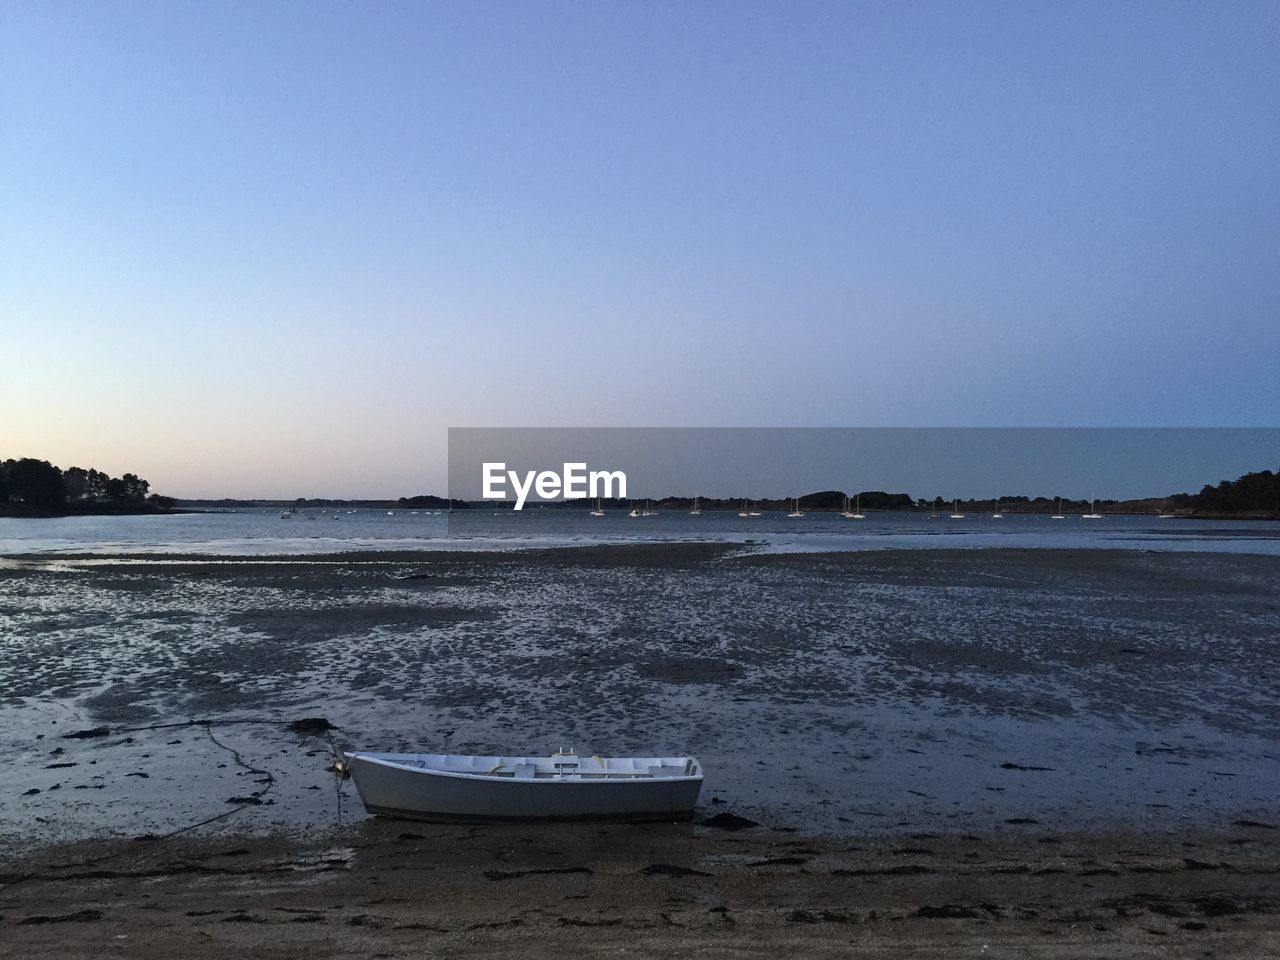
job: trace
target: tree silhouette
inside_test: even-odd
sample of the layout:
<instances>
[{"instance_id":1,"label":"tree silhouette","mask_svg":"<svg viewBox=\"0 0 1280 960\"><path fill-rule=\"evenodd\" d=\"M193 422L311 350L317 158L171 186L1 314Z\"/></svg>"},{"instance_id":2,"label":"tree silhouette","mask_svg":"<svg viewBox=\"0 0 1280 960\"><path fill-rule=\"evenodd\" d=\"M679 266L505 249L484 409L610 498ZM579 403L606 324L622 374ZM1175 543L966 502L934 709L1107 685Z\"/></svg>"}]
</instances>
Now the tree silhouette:
<instances>
[{"instance_id":1,"label":"tree silhouette","mask_svg":"<svg viewBox=\"0 0 1280 960\"><path fill-rule=\"evenodd\" d=\"M31 504L43 506L57 506L66 502L66 492L61 470L49 463L31 458L5 461L5 471L7 478L8 498Z\"/></svg>"}]
</instances>

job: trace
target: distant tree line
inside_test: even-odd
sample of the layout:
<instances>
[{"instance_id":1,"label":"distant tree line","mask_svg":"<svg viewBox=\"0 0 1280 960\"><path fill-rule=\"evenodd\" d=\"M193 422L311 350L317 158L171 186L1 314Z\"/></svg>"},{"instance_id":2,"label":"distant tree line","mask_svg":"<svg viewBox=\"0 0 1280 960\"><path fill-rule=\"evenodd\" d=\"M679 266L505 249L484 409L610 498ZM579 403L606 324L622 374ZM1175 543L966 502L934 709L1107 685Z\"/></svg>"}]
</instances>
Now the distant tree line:
<instances>
[{"instance_id":1,"label":"distant tree line","mask_svg":"<svg viewBox=\"0 0 1280 960\"><path fill-rule=\"evenodd\" d=\"M431 509L469 509L469 504L462 500L445 498L433 495L417 495L410 497L400 497L397 502L404 507L419 507Z\"/></svg>"},{"instance_id":2,"label":"distant tree line","mask_svg":"<svg viewBox=\"0 0 1280 960\"><path fill-rule=\"evenodd\" d=\"M62 512L95 505L111 505L118 506L148 504L164 510L175 503L171 498L149 493L149 482L129 472L117 478L96 469L73 466L63 470L47 461L30 458L0 460L0 505L21 505L49 512Z\"/></svg>"},{"instance_id":3,"label":"distant tree line","mask_svg":"<svg viewBox=\"0 0 1280 960\"><path fill-rule=\"evenodd\" d=\"M1245 474L1233 481L1223 480L1215 486L1206 484L1198 494L1179 494L1169 498L1169 502L1179 508L1189 508L1197 513L1230 514L1280 515L1280 472L1264 470Z\"/></svg>"}]
</instances>

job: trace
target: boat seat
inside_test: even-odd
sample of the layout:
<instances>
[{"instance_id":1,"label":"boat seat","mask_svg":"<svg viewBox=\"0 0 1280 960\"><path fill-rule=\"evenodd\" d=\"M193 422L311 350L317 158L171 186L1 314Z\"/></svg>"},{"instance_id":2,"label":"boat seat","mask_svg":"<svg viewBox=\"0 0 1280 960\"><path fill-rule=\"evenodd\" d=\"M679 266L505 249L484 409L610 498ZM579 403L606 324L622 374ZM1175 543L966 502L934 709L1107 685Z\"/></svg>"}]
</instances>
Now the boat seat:
<instances>
[{"instance_id":1,"label":"boat seat","mask_svg":"<svg viewBox=\"0 0 1280 960\"><path fill-rule=\"evenodd\" d=\"M532 779L536 777L536 763L517 763L514 769L514 775L516 779Z\"/></svg>"}]
</instances>

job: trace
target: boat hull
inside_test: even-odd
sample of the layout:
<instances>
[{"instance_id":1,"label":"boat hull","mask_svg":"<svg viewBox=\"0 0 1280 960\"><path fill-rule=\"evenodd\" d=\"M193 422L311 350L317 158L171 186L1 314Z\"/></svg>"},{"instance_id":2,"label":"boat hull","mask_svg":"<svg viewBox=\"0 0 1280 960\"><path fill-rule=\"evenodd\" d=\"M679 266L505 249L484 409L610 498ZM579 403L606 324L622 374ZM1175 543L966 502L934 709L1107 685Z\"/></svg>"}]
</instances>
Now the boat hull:
<instances>
[{"instance_id":1,"label":"boat hull","mask_svg":"<svg viewBox=\"0 0 1280 960\"><path fill-rule=\"evenodd\" d=\"M690 820L702 785L702 776L653 779L613 780L574 779L554 780L506 780L408 768L348 753L347 763L365 809L374 815L431 822L523 822L599 820L635 822Z\"/></svg>"}]
</instances>

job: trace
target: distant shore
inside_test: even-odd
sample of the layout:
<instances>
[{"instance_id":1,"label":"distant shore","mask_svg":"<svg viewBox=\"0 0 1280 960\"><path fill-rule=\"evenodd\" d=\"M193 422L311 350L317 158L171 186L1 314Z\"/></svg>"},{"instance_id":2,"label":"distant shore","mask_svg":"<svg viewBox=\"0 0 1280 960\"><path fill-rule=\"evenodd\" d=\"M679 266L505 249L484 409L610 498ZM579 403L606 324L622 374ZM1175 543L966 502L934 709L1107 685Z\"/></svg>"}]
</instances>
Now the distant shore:
<instances>
[{"instance_id":1,"label":"distant shore","mask_svg":"<svg viewBox=\"0 0 1280 960\"><path fill-rule=\"evenodd\" d=\"M202 511L177 507L165 508L146 503L132 504L84 503L73 506L61 506L53 507L11 502L0 504L0 518L47 519L81 516L113 516L168 515L195 513Z\"/></svg>"},{"instance_id":2,"label":"distant shore","mask_svg":"<svg viewBox=\"0 0 1280 960\"><path fill-rule=\"evenodd\" d=\"M286 501L229 504L203 501L181 501L177 506L166 508L145 504L87 504L53 508L17 503L0 504L0 518L49 519L83 516L161 516L212 513L240 510L319 510L341 506L352 509L393 510L447 510L448 504L412 508L394 501L357 501L319 505L296 506ZM1280 521L1280 513L1256 512L1233 513L1190 513L1180 512L1163 515L1163 519L1227 521ZM592 506L583 501L525 505L525 512L541 509L558 512L585 510ZM863 514L921 515L930 513L928 508L908 507L879 509L863 508ZM1098 512L1105 516L1157 518L1149 509L1109 510L1100 508ZM1002 506L999 511L1006 516L1048 516L1052 508L1021 509ZM478 506L496 510L510 510L513 504L505 502L466 503L456 502L454 510L474 509ZM791 507L783 502L763 502L757 506L765 513L789 512ZM976 514L993 512L994 504L960 504L958 509ZM653 508L659 512L676 512L690 509L688 504L655 503ZM815 514L839 514L839 508L801 507L805 512ZM734 512L740 508L731 506L703 506L704 513ZM1079 517L1084 509L1078 505L1063 506L1067 517ZM630 510L628 505L604 503L605 511Z\"/></svg>"}]
</instances>

